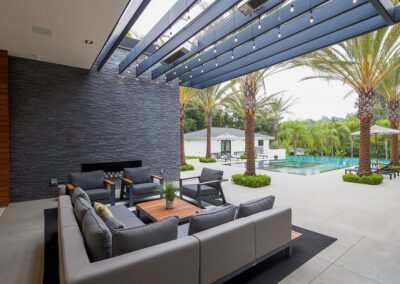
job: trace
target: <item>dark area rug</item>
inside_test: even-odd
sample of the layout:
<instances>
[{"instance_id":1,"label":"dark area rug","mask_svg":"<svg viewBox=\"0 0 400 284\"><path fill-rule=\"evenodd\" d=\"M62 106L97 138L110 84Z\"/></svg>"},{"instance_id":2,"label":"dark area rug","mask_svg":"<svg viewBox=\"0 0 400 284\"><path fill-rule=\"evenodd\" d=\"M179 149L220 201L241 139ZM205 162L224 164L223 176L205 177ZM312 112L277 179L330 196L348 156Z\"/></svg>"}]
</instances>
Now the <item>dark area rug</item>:
<instances>
[{"instance_id":1,"label":"dark area rug","mask_svg":"<svg viewBox=\"0 0 400 284\"><path fill-rule=\"evenodd\" d=\"M293 253L292 257L287 258L284 252L279 253L249 269L228 281L227 283L249 283L253 284L258 283L266 284L273 283L277 283L283 279L313 257L333 243L337 239L324 235L295 226L292 229L303 234L300 238L295 241L293 245ZM45 223L44 225L45 251L43 283L48 284L59 283L58 251L57 222L57 217L58 213L57 208L44 209L44 217Z\"/></svg>"},{"instance_id":2,"label":"dark area rug","mask_svg":"<svg viewBox=\"0 0 400 284\"><path fill-rule=\"evenodd\" d=\"M277 283L282 280L287 276L309 260L336 241L337 239L295 226L292 229L303 234L300 238L294 241L293 246L293 253L291 257L286 257L285 252L281 252L260 263L226 282L232 284L234 283L269 284Z\"/></svg>"}]
</instances>

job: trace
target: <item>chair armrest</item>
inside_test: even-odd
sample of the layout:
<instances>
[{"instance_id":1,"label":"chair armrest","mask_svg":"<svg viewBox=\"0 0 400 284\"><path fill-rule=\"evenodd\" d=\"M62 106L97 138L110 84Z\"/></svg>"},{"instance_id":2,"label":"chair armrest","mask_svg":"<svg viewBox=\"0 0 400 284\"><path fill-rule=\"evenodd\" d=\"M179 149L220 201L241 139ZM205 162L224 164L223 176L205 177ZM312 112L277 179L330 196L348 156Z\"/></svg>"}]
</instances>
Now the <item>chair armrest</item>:
<instances>
[{"instance_id":1,"label":"chair armrest","mask_svg":"<svg viewBox=\"0 0 400 284\"><path fill-rule=\"evenodd\" d=\"M153 176L151 177L159 180L163 180L164 178L165 177L155 175L151 175Z\"/></svg>"},{"instance_id":2,"label":"chair armrest","mask_svg":"<svg viewBox=\"0 0 400 284\"><path fill-rule=\"evenodd\" d=\"M229 180L227 179L222 179L220 180L208 181L206 182L198 183L198 185L205 185L209 184L218 183L224 182Z\"/></svg>"},{"instance_id":3,"label":"chair armrest","mask_svg":"<svg viewBox=\"0 0 400 284\"><path fill-rule=\"evenodd\" d=\"M180 178L179 180L181 181L186 180L200 178L200 176L194 176L192 177Z\"/></svg>"},{"instance_id":4,"label":"chair armrest","mask_svg":"<svg viewBox=\"0 0 400 284\"><path fill-rule=\"evenodd\" d=\"M112 180L105 179L104 182L109 185L115 185L115 182L111 181Z\"/></svg>"},{"instance_id":5,"label":"chair armrest","mask_svg":"<svg viewBox=\"0 0 400 284\"><path fill-rule=\"evenodd\" d=\"M66 188L69 190L74 190L74 186L72 184L68 183L67 185L66 183Z\"/></svg>"},{"instance_id":6,"label":"chair armrest","mask_svg":"<svg viewBox=\"0 0 400 284\"><path fill-rule=\"evenodd\" d=\"M129 184L132 184L134 182L130 179L126 178L122 178L122 181Z\"/></svg>"}]
</instances>

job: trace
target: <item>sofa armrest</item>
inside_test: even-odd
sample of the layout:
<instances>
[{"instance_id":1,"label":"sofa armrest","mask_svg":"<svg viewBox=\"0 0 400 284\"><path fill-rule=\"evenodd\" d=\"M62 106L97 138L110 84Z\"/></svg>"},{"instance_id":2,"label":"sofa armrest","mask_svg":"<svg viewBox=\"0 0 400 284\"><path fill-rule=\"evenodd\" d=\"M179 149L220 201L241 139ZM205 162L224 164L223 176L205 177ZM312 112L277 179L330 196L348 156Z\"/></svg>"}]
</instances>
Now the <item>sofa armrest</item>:
<instances>
[{"instance_id":1,"label":"sofa armrest","mask_svg":"<svg viewBox=\"0 0 400 284\"><path fill-rule=\"evenodd\" d=\"M130 281L137 283L199 283L199 241L195 238L190 236L180 239L150 247L108 259L92 263L78 269L72 279L65 283L84 284L103 284L121 282L127 283Z\"/></svg>"},{"instance_id":2,"label":"sofa armrest","mask_svg":"<svg viewBox=\"0 0 400 284\"><path fill-rule=\"evenodd\" d=\"M134 182L130 179L126 178L122 178L122 181L128 184L132 184Z\"/></svg>"},{"instance_id":3,"label":"sofa armrest","mask_svg":"<svg viewBox=\"0 0 400 284\"><path fill-rule=\"evenodd\" d=\"M115 182L111 181L112 180L105 179L104 182L108 185L112 186L115 185Z\"/></svg>"},{"instance_id":4,"label":"sofa armrest","mask_svg":"<svg viewBox=\"0 0 400 284\"><path fill-rule=\"evenodd\" d=\"M164 177L156 175L152 175L151 177L157 179L161 181L162 180L164 180Z\"/></svg>"},{"instance_id":5,"label":"sofa armrest","mask_svg":"<svg viewBox=\"0 0 400 284\"><path fill-rule=\"evenodd\" d=\"M227 179L222 179L220 180L208 181L206 182L198 183L198 185L205 185L217 183L221 183L229 180Z\"/></svg>"},{"instance_id":6,"label":"sofa armrest","mask_svg":"<svg viewBox=\"0 0 400 284\"><path fill-rule=\"evenodd\" d=\"M68 183L67 185L66 183L66 188L69 190L74 190L74 186L72 184Z\"/></svg>"},{"instance_id":7,"label":"sofa armrest","mask_svg":"<svg viewBox=\"0 0 400 284\"><path fill-rule=\"evenodd\" d=\"M191 176L193 177L188 177L178 179L181 181L192 179L200 178L200 176Z\"/></svg>"}]
</instances>

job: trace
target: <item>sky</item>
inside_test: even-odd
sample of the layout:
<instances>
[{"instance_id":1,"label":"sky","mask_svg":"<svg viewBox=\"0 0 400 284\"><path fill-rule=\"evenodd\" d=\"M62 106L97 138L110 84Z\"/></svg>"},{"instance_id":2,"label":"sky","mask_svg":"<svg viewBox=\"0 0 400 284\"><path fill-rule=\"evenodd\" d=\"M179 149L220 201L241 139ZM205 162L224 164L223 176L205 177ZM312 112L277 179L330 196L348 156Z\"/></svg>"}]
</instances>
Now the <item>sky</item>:
<instances>
[{"instance_id":1,"label":"sky","mask_svg":"<svg viewBox=\"0 0 400 284\"><path fill-rule=\"evenodd\" d=\"M331 117L344 117L349 113L355 113L354 103L357 97L354 94L344 99L344 96L350 91L349 87L345 86L340 82L332 82L328 83L320 79L316 79L305 81L301 81L302 77L313 75L311 71L301 68L294 68L296 69L286 70L271 76L266 79L267 94L271 94L275 92L286 91L284 96L292 96L298 99L298 103L291 108L292 114L286 115L285 119L312 119L317 120L324 116ZM132 30L144 36L154 25L168 10L177 0L152 0L147 8L132 28Z\"/></svg>"}]
</instances>

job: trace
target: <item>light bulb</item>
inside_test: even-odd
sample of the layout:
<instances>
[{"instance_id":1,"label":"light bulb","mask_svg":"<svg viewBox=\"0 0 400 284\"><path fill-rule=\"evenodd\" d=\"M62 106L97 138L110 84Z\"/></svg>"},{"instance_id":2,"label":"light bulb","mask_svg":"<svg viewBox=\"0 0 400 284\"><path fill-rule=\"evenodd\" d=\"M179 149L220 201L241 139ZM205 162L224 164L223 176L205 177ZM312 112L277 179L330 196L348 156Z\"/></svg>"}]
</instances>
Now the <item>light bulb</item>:
<instances>
[{"instance_id":1,"label":"light bulb","mask_svg":"<svg viewBox=\"0 0 400 284\"><path fill-rule=\"evenodd\" d=\"M202 64L201 69L201 73L204 73L204 68Z\"/></svg>"},{"instance_id":2,"label":"light bulb","mask_svg":"<svg viewBox=\"0 0 400 284\"><path fill-rule=\"evenodd\" d=\"M311 14L309 22L311 23L309 24L313 24L314 22L314 18L312 14Z\"/></svg>"},{"instance_id":3,"label":"light bulb","mask_svg":"<svg viewBox=\"0 0 400 284\"><path fill-rule=\"evenodd\" d=\"M232 50L231 58L233 61L234 58L234 54Z\"/></svg>"},{"instance_id":4,"label":"light bulb","mask_svg":"<svg viewBox=\"0 0 400 284\"><path fill-rule=\"evenodd\" d=\"M188 69L188 65L185 65L185 69Z\"/></svg>"},{"instance_id":5,"label":"light bulb","mask_svg":"<svg viewBox=\"0 0 400 284\"><path fill-rule=\"evenodd\" d=\"M217 50L215 46L214 47L214 53L217 53Z\"/></svg>"},{"instance_id":6,"label":"light bulb","mask_svg":"<svg viewBox=\"0 0 400 284\"><path fill-rule=\"evenodd\" d=\"M238 42L238 39L236 35L235 36L234 41L237 42Z\"/></svg>"},{"instance_id":7,"label":"light bulb","mask_svg":"<svg viewBox=\"0 0 400 284\"><path fill-rule=\"evenodd\" d=\"M292 1L290 9L290 11L292 14L295 10L294 5Z\"/></svg>"},{"instance_id":8,"label":"light bulb","mask_svg":"<svg viewBox=\"0 0 400 284\"><path fill-rule=\"evenodd\" d=\"M256 48L256 45L254 39L253 41L253 50L257 49Z\"/></svg>"},{"instance_id":9,"label":"light bulb","mask_svg":"<svg viewBox=\"0 0 400 284\"><path fill-rule=\"evenodd\" d=\"M200 61L202 60L200 56L198 59L199 62L202 62Z\"/></svg>"},{"instance_id":10,"label":"light bulb","mask_svg":"<svg viewBox=\"0 0 400 284\"><path fill-rule=\"evenodd\" d=\"M357 3L357 0L354 0L352 1L354 5L355 4Z\"/></svg>"}]
</instances>

